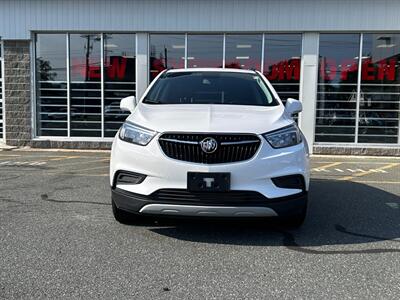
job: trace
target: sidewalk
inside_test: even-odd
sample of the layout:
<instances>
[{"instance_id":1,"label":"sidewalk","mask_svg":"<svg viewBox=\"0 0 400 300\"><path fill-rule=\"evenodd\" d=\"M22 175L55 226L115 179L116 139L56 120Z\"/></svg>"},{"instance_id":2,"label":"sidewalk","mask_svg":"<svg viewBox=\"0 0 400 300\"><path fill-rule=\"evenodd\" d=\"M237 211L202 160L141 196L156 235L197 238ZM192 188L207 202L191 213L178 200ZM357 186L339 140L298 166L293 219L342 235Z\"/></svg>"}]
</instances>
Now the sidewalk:
<instances>
[{"instance_id":1,"label":"sidewalk","mask_svg":"<svg viewBox=\"0 0 400 300\"><path fill-rule=\"evenodd\" d=\"M18 148L15 146L9 146L2 142L0 142L0 151L5 151L14 149Z\"/></svg>"}]
</instances>

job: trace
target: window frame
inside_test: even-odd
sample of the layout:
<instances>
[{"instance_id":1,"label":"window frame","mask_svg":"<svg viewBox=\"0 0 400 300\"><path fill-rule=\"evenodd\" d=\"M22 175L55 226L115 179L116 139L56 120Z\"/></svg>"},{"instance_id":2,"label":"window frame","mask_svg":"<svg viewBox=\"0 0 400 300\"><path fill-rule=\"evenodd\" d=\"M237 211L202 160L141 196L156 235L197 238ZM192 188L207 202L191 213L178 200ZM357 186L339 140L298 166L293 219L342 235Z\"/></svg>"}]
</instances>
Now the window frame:
<instances>
[{"instance_id":1,"label":"window frame","mask_svg":"<svg viewBox=\"0 0 400 300\"><path fill-rule=\"evenodd\" d=\"M252 32L181 32L173 31L171 32L149 32L148 44L147 61L149 67L147 79L148 79L147 86L152 82L151 78L150 63L150 51L151 35L180 35L184 36L185 41L184 62L184 69L187 69L188 45L188 35L222 35L223 37L222 69L225 69L226 55L226 35L261 35L261 53L260 68L259 72L264 75L265 49L265 40L268 35L283 35L287 34L300 35L301 50L300 55L300 79L298 84L299 86L299 98L301 94L301 70L303 58L303 44L304 32L297 31L291 32L263 32L258 31Z\"/></svg>"},{"instance_id":2,"label":"window frame","mask_svg":"<svg viewBox=\"0 0 400 300\"><path fill-rule=\"evenodd\" d=\"M352 32L323 32L319 34L359 34L359 42L358 57L357 64L358 64L356 88L356 96L355 121L354 142L315 142L316 130L317 125L316 122L317 114L315 113L314 134L314 141L313 145L320 146L330 146L335 145L353 147L396 147L400 146L400 110L398 117L398 124L397 143L378 143L374 142L368 143L364 142L360 143L359 141L360 117L360 110L361 92L362 94L361 86L363 85L362 80L362 75L364 43L364 35L369 34L400 34L399 32L356 32L350 31ZM317 108L317 103L318 101L316 96L315 108L314 108L316 113ZM320 35L319 40L318 56L319 56L320 46ZM320 66L318 65L317 71L319 75L320 70ZM317 86L319 83L319 76L317 76ZM400 98L399 100L399 107L400 105ZM317 91L318 94L318 88Z\"/></svg>"},{"instance_id":3,"label":"window frame","mask_svg":"<svg viewBox=\"0 0 400 300\"><path fill-rule=\"evenodd\" d=\"M83 34L87 33L94 34L100 34L102 39L101 44L101 54L102 66L104 65L104 34L130 34L135 35L136 76L135 85L135 93L137 97L137 81L138 75L137 58L138 36L137 32L101 31L35 31L31 32L32 36L31 62L32 66L31 70L32 80L32 97L33 101L32 110L32 135L33 139L44 140L50 140L105 141L112 141L113 137L104 137L104 86L105 82L104 77L104 67L100 68L102 73L101 78L102 124L101 137L72 137L70 134L71 130L70 109L70 85L71 81L70 74L70 51L69 46L70 34L74 34L78 33ZM67 78L68 122L68 136L42 136L38 134L37 121L37 114L36 110L37 104L36 57L36 42L38 34L65 34L67 41ZM184 68L187 69L188 45L188 35L222 35L223 39L222 56L222 69L225 69L226 47L226 35L262 35L260 70L257 70L263 74L264 69L264 60L267 55L265 52L265 40L268 35L283 34L297 34L301 36L301 51L300 55L302 64L303 58L303 43L304 33L299 31L291 32L266 32L262 31L248 32L186 32L172 31L170 32L147 32L147 65L148 67L146 76L147 82L147 88L152 83L150 77L150 37L152 34L163 35L183 35L185 44L184 58ZM301 94L301 85L302 75L300 72L299 91L299 97Z\"/></svg>"},{"instance_id":4,"label":"window frame","mask_svg":"<svg viewBox=\"0 0 400 300\"><path fill-rule=\"evenodd\" d=\"M32 103L32 139L37 140L71 141L82 141L95 142L102 141L111 142L115 137L105 137L105 109L104 105L105 101L105 83L106 83L104 75L104 57L105 53L104 48L104 36L108 34L128 34L133 36L134 43L135 67L135 97L137 92L137 36L136 32L113 32L83 31L36 31L31 33L31 78L32 86L31 95L33 100ZM80 136L71 136L71 118L70 114L71 102L71 77L70 54L70 34L99 34L101 39L100 44L100 73L101 71L100 86L101 114L101 133L100 137ZM37 98L38 94L37 67L36 59L37 59L36 45L37 41L37 36L41 34L61 34L65 35L66 41L66 71L67 93L67 136L39 135L37 121L38 123L37 107L38 103Z\"/></svg>"}]
</instances>

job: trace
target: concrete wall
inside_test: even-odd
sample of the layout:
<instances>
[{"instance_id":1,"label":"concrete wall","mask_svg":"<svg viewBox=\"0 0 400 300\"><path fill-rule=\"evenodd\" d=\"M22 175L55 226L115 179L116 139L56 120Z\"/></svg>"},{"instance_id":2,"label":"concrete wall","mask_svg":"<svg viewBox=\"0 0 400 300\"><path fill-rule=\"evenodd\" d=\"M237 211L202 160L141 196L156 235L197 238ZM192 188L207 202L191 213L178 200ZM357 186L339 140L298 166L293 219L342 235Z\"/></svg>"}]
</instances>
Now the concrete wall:
<instances>
[{"instance_id":1,"label":"concrete wall","mask_svg":"<svg viewBox=\"0 0 400 300\"><path fill-rule=\"evenodd\" d=\"M23 146L29 144L32 137L31 124L32 120L31 109L31 88L30 49L30 41L4 41L4 99L5 113L4 118L6 130L5 140L7 144L15 146Z\"/></svg>"}]
</instances>

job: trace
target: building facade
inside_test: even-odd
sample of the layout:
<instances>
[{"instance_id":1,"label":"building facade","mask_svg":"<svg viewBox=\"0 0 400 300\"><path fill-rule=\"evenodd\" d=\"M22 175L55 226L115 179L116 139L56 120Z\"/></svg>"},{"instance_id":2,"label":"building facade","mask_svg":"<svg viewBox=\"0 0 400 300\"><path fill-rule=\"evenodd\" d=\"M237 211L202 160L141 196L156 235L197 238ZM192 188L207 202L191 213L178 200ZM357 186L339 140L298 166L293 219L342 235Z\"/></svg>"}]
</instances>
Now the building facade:
<instances>
[{"instance_id":1,"label":"building facade","mask_svg":"<svg viewBox=\"0 0 400 300\"><path fill-rule=\"evenodd\" d=\"M279 0L163 0L75 0L7 1L0 1L0 139L10 145L40 147L85 148L108 148L115 134L127 115L119 110L119 99L132 94L139 98L153 78L163 69L207 67L259 69L274 85L283 101L289 97L301 99L304 110L296 120L308 140L314 153L400 155L400 19L397 14L400 9L400 1L388 0Z\"/></svg>"}]
</instances>

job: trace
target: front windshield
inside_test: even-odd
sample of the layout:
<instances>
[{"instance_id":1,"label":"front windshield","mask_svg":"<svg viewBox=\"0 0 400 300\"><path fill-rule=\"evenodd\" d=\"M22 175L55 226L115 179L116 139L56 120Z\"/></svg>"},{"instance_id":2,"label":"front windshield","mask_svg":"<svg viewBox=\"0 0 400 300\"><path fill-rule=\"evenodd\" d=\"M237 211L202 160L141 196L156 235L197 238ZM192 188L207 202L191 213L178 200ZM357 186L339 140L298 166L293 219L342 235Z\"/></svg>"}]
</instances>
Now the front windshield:
<instances>
[{"instance_id":1,"label":"front windshield","mask_svg":"<svg viewBox=\"0 0 400 300\"><path fill-rule=\"evenodd\" d=\"M264 82L258 74L229 72L194 72L188 71L186 72L172 72L163 74L152 87L143 102L149 104L221 104L244 105L267 106L272 106L279 105Z\"/></svg>"}]
</instances>

